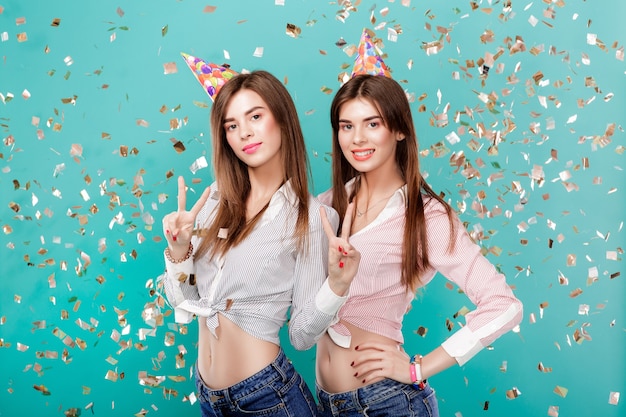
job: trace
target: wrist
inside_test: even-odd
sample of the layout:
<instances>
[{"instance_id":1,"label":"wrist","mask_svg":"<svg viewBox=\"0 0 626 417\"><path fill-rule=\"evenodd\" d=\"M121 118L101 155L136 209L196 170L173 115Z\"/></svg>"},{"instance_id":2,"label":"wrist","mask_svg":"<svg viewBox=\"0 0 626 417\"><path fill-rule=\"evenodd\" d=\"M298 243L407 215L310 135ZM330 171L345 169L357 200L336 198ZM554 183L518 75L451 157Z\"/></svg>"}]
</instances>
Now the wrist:
<instances>
[{"instance_id":1,"label":"wrist","mask_svg":"<svg viewBox=\"0 0 626 417\"><path fill-rule=\"evenodd\" d=\"M349 290L350 287L350 283L346 283L339 279L335 278L329 275L328 282L330 289L338 296L342 297L346 295Z\"/></svg>"},{"instance_id":2,"label":"wrist","mask_svg":"<svg viewBox=\"0 0 626 417\"><path fill-rule=\"evenodd\" d=\"M411 382L414 388L420 390L424 389L426 382L427 381L423 378L421 366L422 359L422 355L414 355L411 360L410 364L410 368Z\"/></svg>"},{"instance_id":3,"label":"wrist","mask_svg":"<svg viewBox=\"0 0 626 417\"><path fill-rule=\"evenodd\" d=\"M165 256L168 261L175 264L183 262L187 260L192 257L193 251L193 245L190 241L186 248L185 247L186 252L184 252L180 249L176 248L177 249L172 249L168 246L165 250Z\"/></svg>"}]
</instances>

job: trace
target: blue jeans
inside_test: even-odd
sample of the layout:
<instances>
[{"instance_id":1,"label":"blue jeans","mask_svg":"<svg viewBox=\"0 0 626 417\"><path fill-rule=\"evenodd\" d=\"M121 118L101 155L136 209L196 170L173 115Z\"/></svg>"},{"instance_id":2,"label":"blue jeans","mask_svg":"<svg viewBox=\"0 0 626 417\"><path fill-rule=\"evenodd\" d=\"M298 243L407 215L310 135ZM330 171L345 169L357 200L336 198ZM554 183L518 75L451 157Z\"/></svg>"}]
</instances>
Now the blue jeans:
<instances>
[{"instance_id":1,"label":"blue jeans","mask_svg":"<svg viewBox=\"0 0 626 417\"><path fill-rule=\"evenodd\" d=\"M318 417L347 417L358 416L381 417L385 416L394 417L439 417L438 405L435 392L428 384L421 390L415 388L411 385L405 384L389 379L385 379L352 391L334 394L329 393L317 386L317 393L319 401L318 410Z\"/></svg>"},{"instance_id":2,"label":"blue jeans","mask_svg":"<svg viewBox=\"0 0 626 417\"><path fill-rule=\"evenodd\" d=\"M204 383L196 368L195 378L201 412L203 417L243 416L290 417L314 417L316 408L314 397L302 377L294 368L285 355L281 347L278 357L268 366L252 376L228 388L219 390L213 390Z\"/></svg>"}]
</instances>

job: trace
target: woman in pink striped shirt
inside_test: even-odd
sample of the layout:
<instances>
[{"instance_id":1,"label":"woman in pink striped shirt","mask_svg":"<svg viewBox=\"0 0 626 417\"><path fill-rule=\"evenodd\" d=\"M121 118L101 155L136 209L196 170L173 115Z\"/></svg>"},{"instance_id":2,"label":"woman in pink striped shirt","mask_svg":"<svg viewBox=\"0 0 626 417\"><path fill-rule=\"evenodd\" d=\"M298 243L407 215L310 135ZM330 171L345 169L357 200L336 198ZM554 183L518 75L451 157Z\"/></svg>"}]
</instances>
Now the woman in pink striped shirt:
<instances>
[{"instance_id":1,"label":"woman in pink striped shirt","mask_svg":"<svg viewBox=\"0 0 626 417\"><path fill-rule=\"evenodd\" d=\"M373 75L357 75L341 87L332 102L331 121L333 132L333 187L319 197L323 202L331 205L343 219L350 201L354 206L349 243L362 254L359 269L351 285L348 300L339 311L337 320L317 343L317 390L320 416L438 416L438 407L434 390L426 383L428 378L456 364L463 365L484 347L519 324L522 317L522 304L514 295L503 276L481 253L450 206L432 190L420 174L417 141L409 103L401 86L391 78ZM402 321L412 302L415 292L430 282L437 272L457 285L477 308L465 315L466 324L432 352L410 355L403 348Z\"/></svg>"}]
</instances>

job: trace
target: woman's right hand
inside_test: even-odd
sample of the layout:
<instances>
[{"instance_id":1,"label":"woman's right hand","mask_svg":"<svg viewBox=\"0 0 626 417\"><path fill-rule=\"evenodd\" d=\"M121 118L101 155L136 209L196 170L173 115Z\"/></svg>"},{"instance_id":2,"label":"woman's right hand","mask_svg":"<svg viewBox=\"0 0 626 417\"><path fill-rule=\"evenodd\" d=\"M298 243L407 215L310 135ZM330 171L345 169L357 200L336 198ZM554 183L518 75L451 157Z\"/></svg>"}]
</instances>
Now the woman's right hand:
<instances>
[{"instance_id":1,"label":"woman's right hand","mask_svg":"<svg viewBox=\"0 0 626 417\"><path fill-rule=\"evenodd\" d=\"M193 206L190 211L186 211L186 188L184 178L181 176L178 177L178 206L177 211L167 214L162 221L163 231L172 257L177 258L183 257L188 250L191 239L196 217L207 200L210 193L210 187L206 188L198 200Z\"/></svg>"},{"instance_id":2,"label":"woman's right hand","mask_svg":"<svg viewBox=\"0 0 626 417\"><path fill-rule=\"evenodd\" d=\"M328 270L329 276L329 284L334 293L343 297L348 291L351 283L358 270L360 259L360 252L355 249L349 242L349 238L351 230L352 217L354 208L354 203L350 203L347 208L344 219L340 236L336 236L336 233L328 219L324 207L320 208L320 212L323 226L329 242Z\"/></svg>"}]
</instances>

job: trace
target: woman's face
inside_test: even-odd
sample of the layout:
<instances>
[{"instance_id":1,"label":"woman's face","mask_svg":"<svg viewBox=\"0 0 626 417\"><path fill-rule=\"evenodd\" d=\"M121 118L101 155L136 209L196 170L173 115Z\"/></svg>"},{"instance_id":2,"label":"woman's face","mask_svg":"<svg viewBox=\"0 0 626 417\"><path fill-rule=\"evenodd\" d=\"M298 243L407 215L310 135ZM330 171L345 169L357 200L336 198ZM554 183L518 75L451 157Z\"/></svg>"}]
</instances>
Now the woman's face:
<instances>
[{"instance_id":1,"label":"woman's face","mask_svg":"<svg viewBox=\"0 0 626 417\"><path fill-rule=\"evenodd\" d=\"M389 130L386 126L378 110L370 101L360 98L355 98L344 103L339 109L339 120L338 141L344 156L351 165L358 171L365 174L377 174L384 175L393 172L397 169L395 157L397 142L404 139L403 135Z\"/></svg>"},{"instance_id":2,"label":"woman's face","mask_svg":"<svg viewBox=\"0 0 626 417\"><path fill-rule=\"evenodd\" d=\"M276 169L282 169L280 154L282 141L280 128L268 106L261 96L252 90L242 89L233 95L226 108L223 126L228 143L238 158L250 168L272 167L276 166Z\"/></svg>"}]
</instances>

